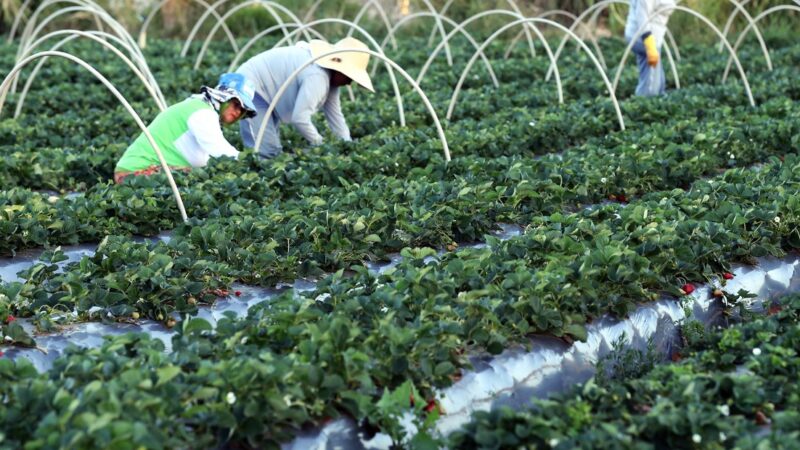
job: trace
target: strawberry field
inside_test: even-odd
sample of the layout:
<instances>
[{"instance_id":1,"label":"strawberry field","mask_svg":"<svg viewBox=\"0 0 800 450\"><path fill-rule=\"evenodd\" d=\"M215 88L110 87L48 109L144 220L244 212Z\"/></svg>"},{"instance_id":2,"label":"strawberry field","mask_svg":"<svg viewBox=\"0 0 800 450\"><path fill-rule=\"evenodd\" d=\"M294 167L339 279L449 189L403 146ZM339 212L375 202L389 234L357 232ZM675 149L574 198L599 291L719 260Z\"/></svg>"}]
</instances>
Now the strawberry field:
<instances>
[{"instance_id":1,"label":"strawberry field","mask_svg":"<svg viewBox=\"0 0 800 450\"><path fill-rule=\"evenodd\" d=\"M632 61L623 68L614 96L595 62L600 48L610 82L627 47L620 37L604 38L584 49L570 41L557 60L557 76L547 76L563 34L553 25L532 52L517 27L485 45L485 64L470 41L456 34L438 54L430 17L423 31L400 30L382 51L419 85L396 74L403 107L401 117L391 79L380 62L373 79L377 93L342 91L343 110L355 141L309 147L287 126L283 155L266 161L248 149L236 160L221 157L190 173L172 172L189 219L184 221L164 173L113 184L113 166L140 130L128 109L84 66L52 53L32 79L36 61L21 68L15 90L7 93L0 118L0 291L0 448L325 448L319 431L348 448L800 448L797 378L800 257L800 33L759 22L772 69L753 34L735 48L742 68L721 81L730 55L714 43L681 41L674 49L679 82L668 68L668 94L657 98L633 97L638 74ZM134 65L145 68L145 84L124 61L92 39L72 39L59 49L89 64L122 94L146 124L160 111L159 92L172 105L226 73L236 53L221 35L212 40L195 70L204 39L195 39L181 58L182 40L149 37ZM564 355L590 347L586 360L561 363L553 389L517 379L501 387L497 361L517 362L517 355ZM32 48L22 34L0 45L3 89L24 56L51 49L56 35ZM339 23L318 28L332 42L348 33ZM262 38L249 54L265 50L282 40L280 33ZM470 34L480 46L495 29ZM241 150L237 126L225 134ZM482 382L488 401L475 405ZM127 41L115 45L135 57ZM375 24L376 40L388 35ZM241 49L251 37L236 36Z\"/></svg>"}]
</instances>

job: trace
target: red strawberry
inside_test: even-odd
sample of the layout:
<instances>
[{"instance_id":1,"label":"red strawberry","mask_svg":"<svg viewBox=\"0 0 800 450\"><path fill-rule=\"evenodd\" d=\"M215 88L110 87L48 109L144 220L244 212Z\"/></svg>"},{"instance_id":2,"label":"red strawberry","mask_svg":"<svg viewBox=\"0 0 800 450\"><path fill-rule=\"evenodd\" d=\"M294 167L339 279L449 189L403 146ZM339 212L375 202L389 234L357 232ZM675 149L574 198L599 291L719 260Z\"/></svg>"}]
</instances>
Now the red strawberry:
<instances>
[{"instance_id":1,"label":"red strawberry","mask_svg":"<svg viewBox=\"0 0 800 450\"><path fill-rule=\"evenodd\" d=\"M761 411L757 411L755 415L755 423L762 426L770 423L770 419Z\"/></svg>"},{"instance_id":2,"label":"red strawberry","mask_svg":"<svg viewBox=\"0 0 800 450\"><path fill-rule=\"evenodd\" d=\"M734 276L733 274L729 272L725 272L724 274L723 272L723 278L726 280L730 280L734 278Z\"/></svg>"},{"instance_id":3,"label":"red strawberry","mask_svg":"<svg viewBox=\"0 0 800 450\"><path fill-rule=\"evenodd\" d=\"M627 197L624 195L626 194L621 194L617 195L617 200L622 203L627 203Z\"/></svg>"},{"instance_id":4,"label":"red strawberry","mask_svg":"<svg viewBox=\"0 0 800 450\"><path fill-rule=\"evenodd\" d=\"M11 323L15 321L17 319L12 315L8 315L6 321L6 323L10 324Z\"/></svg>"},{"instance_id":5,"label":"red strawberry","mask_svg":"<svg viewBox=\"0 0 800 450\"><path fill-rule=\"evenodd\" d=\"M411 393L410 394L410 399L409 397L410 402L410 406L413 407L414 407L415 403L415 400L413 392Z\"/></svg>"},{"instance_id":6,"label":"red strawberry","mask_svg":"<svg viewBox=\"0 0 800 450\"><path fill-rule=\"evenodd\" d=\"M238 290L234 292L236 294L234 295L238 297L242 295L242 292Z\"/></svg>"},{"instance_id":7,"label":"red strawberry","mask_svg":"<svg viewBox=\"0 0 800 450\"><path fill-rule=\"evenodd\" d=\"M694 285L690 283L686 283L686 284L682 286L681 291L684 295L688 295L692 293L696 289Z\"/></svg>"},{"instance_id":8,"label":"red strawberry","mask_svg":"<svg viewBox=\"0 0 800 450\"><path fill-rule=\"evenodd\" d=\"M4 356L4 352L2 351L0 351L0 357L3 357Z\"/></svg>"},{"instance_id":9,"label":"red strawberry","mask_svg":"<svg viewBox=\"0 0 800 450\"><path fill-rule=\"evenodd\" d=\"M434 400L429 400L426 405L424 409L427 412L431 412L435 409L438 409L438 405L436 401Z\"/></svg>"}]
</instances>

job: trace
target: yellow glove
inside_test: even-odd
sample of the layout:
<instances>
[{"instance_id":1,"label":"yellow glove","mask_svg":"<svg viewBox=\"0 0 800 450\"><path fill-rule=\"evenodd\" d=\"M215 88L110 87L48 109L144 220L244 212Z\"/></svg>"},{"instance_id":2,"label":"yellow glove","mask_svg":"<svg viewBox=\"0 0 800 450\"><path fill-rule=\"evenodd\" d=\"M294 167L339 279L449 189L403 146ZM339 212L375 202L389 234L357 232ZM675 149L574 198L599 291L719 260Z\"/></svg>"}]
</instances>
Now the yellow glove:
<instances>
[{"instance_id":1,"label":"yellow glove","mask_svg":"<svg viewBox=\"0 0 800 450\"><path fill-rule=\"evenodd\" d=\"M645 46L648 64L652 67L657 66L659 61L659 53L657 48L655 39L653 35L648 33L647 35L643 37L643 42L644 46Z\"/></svg>"}]
</instances>

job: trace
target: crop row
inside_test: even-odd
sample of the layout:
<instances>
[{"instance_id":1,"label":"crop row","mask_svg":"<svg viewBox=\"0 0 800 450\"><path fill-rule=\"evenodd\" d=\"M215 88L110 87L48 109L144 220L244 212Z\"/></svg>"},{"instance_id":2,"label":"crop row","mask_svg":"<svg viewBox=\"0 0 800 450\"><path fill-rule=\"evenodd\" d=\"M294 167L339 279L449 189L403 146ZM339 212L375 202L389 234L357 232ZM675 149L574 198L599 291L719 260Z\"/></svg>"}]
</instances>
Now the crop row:
<instances>
[{"instance_id":1,"label":"crop row","mask_svg":"<svg viewBox=\"0 0 800 450\"><path fill-rule=\"evenodd\" d=\"M529 410L515 411L508 409L477 413L464 429L453 434L448 443L451 448L494 448L527 447L565 449L579 447L610 448L794 448L800 446L800 435L798 411L800 394L794 381L800 370L797 348L800 343L800 296L792 295L770 306L768 310L726 330L706 330L696 321L683 326L683 335L686 346L675 358L678 363L652 366L646 355L634 352L627 356L628 368L616 361L616 369L626 375L594 379L570 392L545 400L534 401Z\"/></svg>"},{"instance_id":2,"label":"crop row","mask_svg":"<svg viewBox=\"0 0 800 450\"><path fill-rule=\"evenodd\" d=\"M467 249L439 256L431 249L406 249L401 264L379 276L358 265L348 276L341 272L325 278L314 292L298 296L290 293L252 309L246 319L222 319L214 330L203 319L183 319L171 353L164 355L162 343L137 334L112 338L100 349L71 351L41 376L27 362L0 361L5 401L0 412L8 438L38 436L33 445L105 446L118 441L160 446L211 445L229 442L268 447L288 438L302 426L345 414L389 432L398 442L403 436L398 420L404 402L391 392L407 390L412 384L420 399L433 400L433 388L450 385L469 364L466 355L485 350L493 354L538 332L582 338L584 321L605 311L625 315L635 304L665 292L676 293L680 278L698 281L719 275L735 261L793 250L799 245L800 205L796 197L800 160L792 154L782 163L775 158L759 170L733 170L711 181L698 183L692 190L653 194L624 208L615 204L588 211L535 220L524 235L501 242L489 239L487 249ZM164 275L170 265L184 266L189 259L151 259L147 269L88 276L81 299L121 282L137 283L137 276L168 286L181 286L181 280ZM131 264L130 248L123 244L110 254L111 239L99 249L104 258L85 259L79 264L86 269ZM64 276L44 276L43 287L77 275L75 268ZM422 420L426 413L417 407Z\"/></svg>"}]
</instances>

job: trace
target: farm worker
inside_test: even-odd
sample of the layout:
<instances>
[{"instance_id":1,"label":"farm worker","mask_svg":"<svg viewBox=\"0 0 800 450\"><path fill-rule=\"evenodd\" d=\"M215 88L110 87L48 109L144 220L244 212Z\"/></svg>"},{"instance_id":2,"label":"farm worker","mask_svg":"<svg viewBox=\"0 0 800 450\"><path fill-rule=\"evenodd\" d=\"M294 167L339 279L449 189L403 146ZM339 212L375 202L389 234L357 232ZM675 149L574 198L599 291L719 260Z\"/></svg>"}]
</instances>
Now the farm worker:
<instances>
[{"instance_id":1,"label":"farm worker","mask_svg":"<svg viewBox=\"0 0 800 450\"><path fill-rule=\"evenodd\" d=\"M636 39L632 49L636 56L639 70L639 81L635 93L640 96L654 96L663 94L665 90L665 74L660 55L660 49L663 44L669 18L676 4L676 0L631 0L625 30L626 41L630 42Z\"/></svg>"},{"instance_id":2,"label":"farm worker","mask_svg":"<svg viewBox=\"0 0 800 450\"><path fill-rule=\"evenodd\" d=\"M350 132L341 110L339 88L353 81L372 92L374 91L368 72L369 54L360 52L342 52L319 59L301 71L278 100L273 114L269 118L258 153L263 158L272 158L282 151L279 130L280 123L291 123L300 134L312 145L320 145L324 140L311 120L313 114L322 109L331 130L335 136L346 141L351 141ZM277 92L295 71L313 59L334 50L343 49L367 49L366 45L354 38L345 38L334 45L322 40L314 40L299 43L293 46L276 48L260 53L247 61L236 71L253 80L256 86L255 100L256 116L242 121L240 125L241 135L245 146L253 147L268 108Z\"/></svg>"},{"instance_id":3,"label":"farm worker","mask_svg":"<svg viewBox=\"0 0 800 450\"><path fill-rule=\"evenodd\" d=\"M199 94L195 94L161 112L147 128L165 159L169 167L182 170L205 166L211 157L229 156L237 159L239 153L223 136L221 125L231 125L244 116L253 116L256 112L253 102L254 84L242 75L237 73L226 73L221 76L216 88L202 87ZM162 167L156 153L143 132L127 149L117 164L115 170L114 179L116 183L121 183L125 177L132 175L150 175L160 171Z\"/></svg>"}]
</instances>

